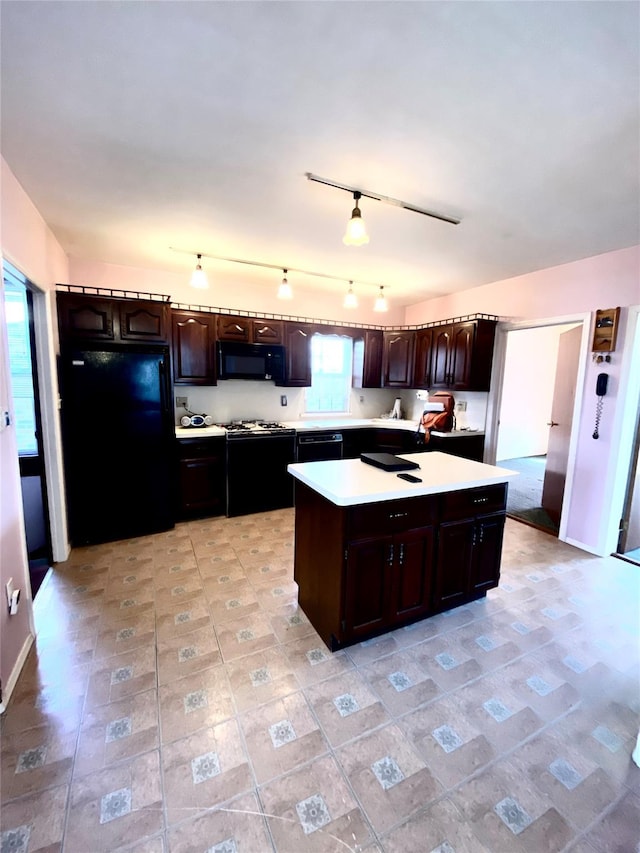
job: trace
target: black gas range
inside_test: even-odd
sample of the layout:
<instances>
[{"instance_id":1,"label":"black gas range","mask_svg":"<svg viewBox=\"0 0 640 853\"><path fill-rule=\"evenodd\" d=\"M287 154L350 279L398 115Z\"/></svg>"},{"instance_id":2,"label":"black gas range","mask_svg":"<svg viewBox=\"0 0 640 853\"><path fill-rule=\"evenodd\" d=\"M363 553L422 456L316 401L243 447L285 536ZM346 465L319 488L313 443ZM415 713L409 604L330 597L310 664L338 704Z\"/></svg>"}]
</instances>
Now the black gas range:
<instances>
[{"instance_id":1,"label":"black gas range","mask_svg":"<svg viewBox=\"0 0 640 853\"><path fill-rule=\"evenodd\" d=\"M258 419L250 421L234 421L227 423L218 424L219 427L225 429L227 440L235 440L245 438L261 438L275 436L295 436L295 429L286 426L278 422L268 421Z\"/></svg>"},{"instance_id":2,"label":"black gas range","mask_svg":"<svg viewBox=\"0 0 640 853\"><path fill-rule=\"evenodd\" d=\"M296 430L276 422L257 419L250 421L236 421L217 425L226 430L227 513L229 517L293 506L293 479L287 471L287 466L295 461Z\"/></svg>"}]
</instances>

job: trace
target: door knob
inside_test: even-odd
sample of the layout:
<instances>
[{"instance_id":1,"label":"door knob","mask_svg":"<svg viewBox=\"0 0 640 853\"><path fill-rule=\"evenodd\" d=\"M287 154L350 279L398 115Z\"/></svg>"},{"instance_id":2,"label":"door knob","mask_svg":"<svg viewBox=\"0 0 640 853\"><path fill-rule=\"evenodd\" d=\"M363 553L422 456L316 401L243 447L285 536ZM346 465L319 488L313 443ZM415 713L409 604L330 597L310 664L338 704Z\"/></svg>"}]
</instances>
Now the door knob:
<instances>
[{"instance_id":1,"label":"door knob","mask_svg":"<svg viewBox=\"0 0 640 853\"><path fill-rule=\"evenodd\" d=\"M558 422L554 422L552 419L550 422L547 422L547 425L551 427L559 425Z\"/></svg>"}]
</instances>

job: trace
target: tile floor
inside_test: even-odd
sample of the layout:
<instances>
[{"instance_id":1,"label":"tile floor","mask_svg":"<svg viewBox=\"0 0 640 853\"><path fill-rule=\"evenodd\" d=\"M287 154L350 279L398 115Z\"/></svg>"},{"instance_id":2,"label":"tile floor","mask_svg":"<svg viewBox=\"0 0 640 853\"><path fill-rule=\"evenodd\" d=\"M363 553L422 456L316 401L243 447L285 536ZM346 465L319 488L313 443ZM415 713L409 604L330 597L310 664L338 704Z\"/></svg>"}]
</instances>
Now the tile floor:
<instances>
[{"instance_id":1,"label":"tile floor","mask_svg":"<svg viewBox=\"0 0 640 853\"><path fill-rule=\"evenodd\" d=\"M507 522L501 585L484 600L331 655L298 608L292 573L292 509L258 515L181 524L169 533L77 550L49 576L35 603L37 638L1 722L2 772L1 853L130 851L134 853L349 853L480 853L637 851L640 834L640 770L629 760L639 728L639 629L640 569L616 558L598 559L513 520Z\"/></svg>"}]
</instances>

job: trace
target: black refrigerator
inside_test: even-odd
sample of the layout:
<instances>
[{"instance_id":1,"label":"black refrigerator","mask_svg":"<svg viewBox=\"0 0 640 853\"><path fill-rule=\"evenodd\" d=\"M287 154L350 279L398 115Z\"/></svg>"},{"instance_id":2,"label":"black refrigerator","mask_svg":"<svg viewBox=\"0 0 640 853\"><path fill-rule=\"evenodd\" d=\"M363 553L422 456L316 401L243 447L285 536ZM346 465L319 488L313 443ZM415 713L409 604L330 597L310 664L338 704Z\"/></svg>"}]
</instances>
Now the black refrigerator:
<instances>
[{"instance_id":1,"label":"black refrigerator","mask_svg":"<svg viewBox=\"0 0 640 853\"><path fill-rule=\"evenodd\" d=\"M60 366L61 406L64 464L68 511L69 532L72 545L77 546L139 536L169 529L174 526L174 457L175 431L171 398L171 384L168 348L162 346L85 347L63 349Z\"/></svg>"}]
</instances>

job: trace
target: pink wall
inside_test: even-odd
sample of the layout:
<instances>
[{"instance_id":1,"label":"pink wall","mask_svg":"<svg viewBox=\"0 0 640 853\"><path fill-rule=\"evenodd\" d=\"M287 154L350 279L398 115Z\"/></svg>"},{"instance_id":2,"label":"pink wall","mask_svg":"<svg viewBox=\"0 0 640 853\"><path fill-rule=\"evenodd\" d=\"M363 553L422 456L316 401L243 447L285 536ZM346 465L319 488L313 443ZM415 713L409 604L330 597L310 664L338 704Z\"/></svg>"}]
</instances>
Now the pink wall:
<instances>
[{"instance_id":1,"label":"pink wall","mask_svg":"<svg viewBox=\"0 0 640 853\"><path fill-rule=\"evenodd\" d=\"M640 245L487 285L418 304L407 309L405 323L418 324L438 319L479 312L493 314L510 321L544 319L573 316L582 313L593 313L597 308L622 307L616 351L610 364L598 365L589 359L585 373L583 406L579 416L572 498L569 510L566 534L568 540L599 553L611 550L615 537L616 516L622 509L611 502L617 485L612 479L619 461L620 448L616 440L614 421L623 401L620 391L621 366L632 358L633 341L626 340L627 307L640 304ZM596 398L593 392L597 374L603 370L610 375L609 390L605 403L599 440L592 440Z\"/></svg>"},{"instance_id":2,"label":"pink wall","mask_svg":"<svg viewBox=\"0 0 640 853\"><path fill-rule=\"evenodd\" d=\"M24 653L30 640L33 621L29 587L16 439L14 427L10 427L0 433L0 470L2 474L2 489L0 501L0 588L3 594L6 582L11 577L22 592L19 613L9 618L4 599L0 602L0 676L5 691L10 690L14 681ZM42 218L3 160L1 164L1 194L0 207L2 228L1 237L3 257L10 261L43 291L50 291L58 279L68 276L67 257ZM0 285L0 400L1 410L10 409L10 393L8 379L7 336L4 315L4 285ZM52 350L43 352L44 368L55 384L55 363L47 359L53 354ZM54 332L50 324L44 337L51 339Z\"/></svg>"},{"instance_id":3,"label":"pink wall","mask_svg":"<svg viewBox=\"0 0 640 853\"><path fill-rule=\"evenodd\" d=\"M640 245L593 257L467 290L407 307L404 323L419 324L446 318L473 313L494 314L504 319L519 320L550 318L615 306L627 306L640 303Z\"/></svg>"},{"instance_id":4,"label":"pink wall","mask_svg":"<svg viewBox=\"0 0 640 853\"><path fill-rule=\"evenodd\" d=\"M294 273L287 276L294 290L294 299L285 301L277 299L276 293L282 274L277 271L255 271L250 267L227 265L223 273L209 269L209 290L197 291L190 287L191 260L187 259L184 273L178 273L116 265L72 257L69 260L69 278L62 281L70 284L158 293L171 296L173 302L240 310L257 313L261 312L346 322L391 326L404 323L404 307L394 307L391 299L388 313L381 314L372 311L376 293L372 290L358 294L359 306L355 311L342 308L343 292L324 292L305 290L296 284Z\"/></svg>"}]
</instances>

